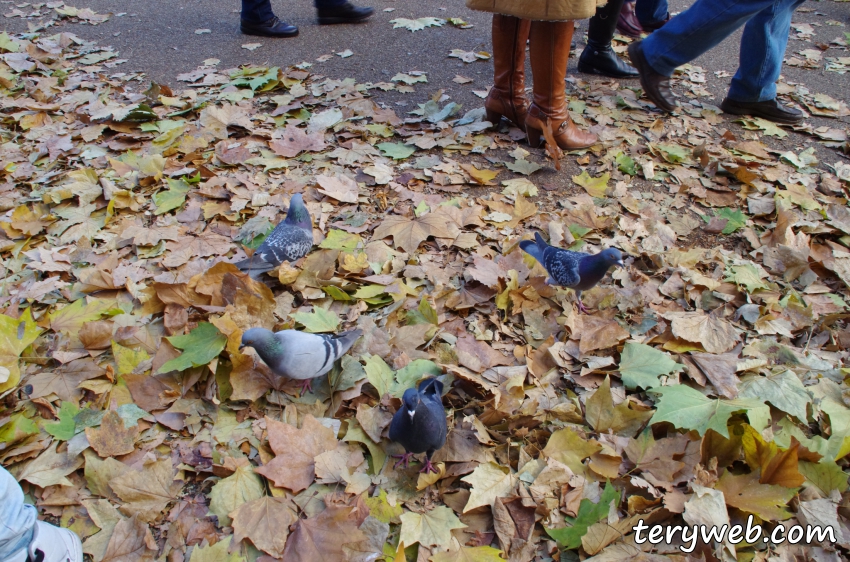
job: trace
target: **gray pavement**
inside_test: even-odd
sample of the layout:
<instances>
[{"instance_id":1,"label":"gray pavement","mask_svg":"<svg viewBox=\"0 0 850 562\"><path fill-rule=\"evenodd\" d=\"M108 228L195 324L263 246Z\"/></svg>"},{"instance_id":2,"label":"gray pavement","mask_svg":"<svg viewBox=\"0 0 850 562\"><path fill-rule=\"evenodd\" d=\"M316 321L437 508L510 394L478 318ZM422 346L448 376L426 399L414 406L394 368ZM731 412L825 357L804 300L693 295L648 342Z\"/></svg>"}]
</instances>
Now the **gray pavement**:
<instances>
[{"instance_id":1,"label":"gray pavement","mask_svg":"<svg viewBox=\"0 0 850 562\"><path fill-rule=\"evenodd\" d=\"M399 115L423 102L440 88L466 111L483 103L472 91L488 89L492 80L492 62L480 61L468 64L447 56L452 49L490 51L490 15L469 10L461 0L402 2L391 0L357 0L375 6L376 14L369 22L357 25L317 26L314 9L309 0L273 1L276 15L299 26L302 33L297 38L281 39L249 37L238 32L240 3L236 0L146 0L67 0L72 5L114 15L105 23L95 26L62 22L53 29L71 31L86 39L115 47L128 62L118 68L123 72L142 71L157 82L181 87L175 76L194 69L206 58L220 58L220 69L247 63L284 66L308 61L315 64L309 71L335 78L353 77L360 82L387 81L398 72L425 71L428 75L428 85L418 84L413 94L372 90L377 99L397 108ZM850 30L850 2L822 1L806 3L793 21L811 23L815 30L814 41L806 42L791 37L788 54L834 40ZM706 89L716 96L716 105L722 99L731 78L714 76L715 70L733 74L737 66L740 36L739 32L693 63L708 70ZM837 99L848 100L849 74L785 67L786 80L805 83L812 92L827 94ZM447 25L413 32L394 28L389 20L401 17L413 19L427 17L459 17L474 25L468 30ZM2 27L11 32L26 32L28 22L21 18L4 18ZM847 129L850 117L839 119L812 119L813 124ZM321 64L316 58L348 49L355 53L346 59L336 56ZM769 140L792 147L812 138L793 135L782 141ZM579 49L583 44L587 21L579 22L576 37ZM672 11L684 10L694 0L671 0ZM849 51L831 47L824 56L849 56ZM452 81L458 73L474 80L462 85ZM570 74L577 76L575 68L578 52L574 52L570 64ZM3 2L3 14L22 3ZM246 43L262 43L254 52L241 47ZM197 29L209 29L211 33L195 34ZM830 21L841 23L844 27L826 24ZM581 76L591 81L602 78Z\"/></svg>"}]
</instances>

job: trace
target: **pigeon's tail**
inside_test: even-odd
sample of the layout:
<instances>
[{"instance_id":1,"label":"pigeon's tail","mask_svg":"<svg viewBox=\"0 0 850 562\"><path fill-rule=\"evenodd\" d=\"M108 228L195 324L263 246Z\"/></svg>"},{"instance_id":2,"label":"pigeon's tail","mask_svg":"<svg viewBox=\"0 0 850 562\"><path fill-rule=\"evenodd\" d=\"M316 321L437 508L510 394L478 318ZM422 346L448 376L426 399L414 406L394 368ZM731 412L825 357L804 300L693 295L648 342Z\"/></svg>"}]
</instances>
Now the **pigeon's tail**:
<instances>
[{"instance_id":1,"label":"pigeon's tail","mask_svg":"<svg viewBox=\"0 0 850 562\"><path fill-rule=\"evenodd\" d=\"M337 346L337 358L340 357L350 349L355 342L359 339L363 332L361 329L354 329L349 331L343 332L337 335L334 339Z\"/></svg>"},{"instance_id":2,"label":"pigeon's tail","mask_svg":"<svg viewBox=\"0 0 850 562\"><path fill-rule=\"evenodd\" d=\"M544 252L547 246L548 246L545 241L539 233L535 233L535 241L531 241L525 240L520 242L520 248L524 251L529 254L542 264Z\"/></svg>"},{"instance_id":3,"label":"pigeon's tail","mask_svg":"<svg viewBox=\"0 0 850 562\"><path fill-rule=\"evenodd\" d=\"M430 395L436 397L439 401L442 394L443 388L443 383L435 378L427 378L419 385L419 392L424 395Z\"/></svg>"},{"instance_id":4,"label":"pigeon's tail","mask_svg":"<svg viewBox=\"0 0 850 562\"><path fill-rule=\"evenodd\" d=\"M243 272L248 273L251 278L258 279L265 273L270 271L275 268L270 264L255 254L254 255L234 264L237 268Z\"/></svg>"}]
</instances>

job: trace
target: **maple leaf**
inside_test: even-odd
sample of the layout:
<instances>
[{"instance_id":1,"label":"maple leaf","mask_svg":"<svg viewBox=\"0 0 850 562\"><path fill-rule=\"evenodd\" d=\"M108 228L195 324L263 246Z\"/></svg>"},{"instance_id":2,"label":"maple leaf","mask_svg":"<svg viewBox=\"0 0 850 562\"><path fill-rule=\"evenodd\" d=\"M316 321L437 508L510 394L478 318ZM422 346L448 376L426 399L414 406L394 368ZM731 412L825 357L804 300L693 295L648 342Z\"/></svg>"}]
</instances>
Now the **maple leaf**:
<instances>
[{"instance_id":1,"label":"maple leaf","mask_svg":"<svg viewBox=\"0 0 850 562\"><path fill-rule=\"evenodd\" d=\"M288 158L292 158L297 156L302 152L316 152L324 150L327 146L324 140L324 135L320 132L307 133L309 132L292 124L288 124L280 133L280 138L269 143L269 146L275 154Z\"/></svg>"},{"instance_id":2,"label":"maple leaf","mask_svg":"<svg viewBox=\"0 0 850 562\"><path fill-rule=\"evenodd\" d=\"M437 211L412 219L406 217L398 216L387 217L375 230L373 234L374 239L381 239L389 236L393 236L394 246L409 253L413 253L421 243L430 237L449 239L454 239L460 234L460 230L454 221L444 213Z\"/></svg>"},{"instance_id":3,"label":"maple leaf","mask_svg":"<svg viewBox=\"0 0 850 562\"><path fill-rule=\"evenodd\" d=\"M586 402L586 418L588 423L596 432L602 434L612 430L615 434L632 437L652 416L653 410L648 410L643 411L629 408L630 401L626 400L615 406L613 400L610 384L610 378L606 377L603 383L597 390Z\"/></svg>"},{"instance_id":4,"label":"maple leaf","mask_svg":"<svg viewBox=\"0 0 850 562\"><path fill-rule=\"evenodd\" d=\"M347 544L356 543L366 539L366 535L360 530L357 512L355 508L344 506L329 506L319 514L309 518L299 520L295 526L289 538L282 558L287 561L300 562L310 562L322 560L344 560L344 555L343 547Z\"/></svg>"},{"instance_id":5,"label":"maple leaf","mask_svg":"<svg viewBox=\"0 0 850 562\"><path fill-rule=\"evenodd\" d=\"M494 463L479 464L472 473L461 479L465 482L469 483L472 487L468 502L464 508L464 513L482 505L493 505L497 497L506 497L514 488L517 482L516 476L509 469L505 471L502 467Z\"/></svg>"},{"instance_id":6,"label":"maple leaf","mask_svg":"<svg viewBox=\"0 0 850 562\"><path fill-rule=\"evenodd\" d=\"M399 541L406 546L418 543L424 546L444 545L450 542L452 530L467 527L457 517L452 510L444 506L439 506L424 513L405 512L400 517L402 523Z\"/></svg>"},{"instance_id":7,"label":"maple leaf","mask_svg":"<svg viewBox=\"0 0 850 562\"><path fill-rule=\"evenodd\" d=\"M767 520L783 520L791 517L792 513L785 509L788 503L796 494L796 488L786 488L782 486L763 484L759 483L759 474L754 472L742 475L735 475L726 470L720 478L715 488L723 493L726 503L747 513L751 513Z\"/></svg>"},{"instance_id":8,"label":"maple leaf","mask_svg":"<svg viewBox=\"0 0 850 562\"><path fill-rule=\"evenodd\" d=\"M242 505L260 498L265 494L265 487L261 479L256 472L246 460L238 466L233 474L221 480L215 484L209 493L210 501L209 508L211 513L218 516L220 523L224 526L229 526L231 522L229 515Z\"/></svg>"},{"instance_id":9,"label":"maple leaf","mask_svg":"<svg viewBox=\"0 0 850 562\"><path fill-rule=\"evenodd\" d=\"M112 479L108 484L118 497L126 503L119 509L128 516L137 516L141 521L152 522L157 519L167 504L176 499L178 493L182 487L182 483L174 481L175 472L170 457L148 464L138 471L129 471Z\"/></svg>"},{"instance_id":10,"label":"maple leaf","mask_svg":"<svg viewBox=\"0 0 850 562\"><path fill-rule=\"evenodd\" d=\"M554 539L566 549L575 549L582 545L581 539L585 534L590 526L607 516L612 502L616 502L619 498L619 492L607 481L599 502L593 502L588 499L582 499L576 517L567 519L573 524L569 527L553 529L544 527L548 535Z\"/></svg>"},{"instance_id":11,"label":"maple leaf","mask_svg":"<svg viewBox=\"0 0 850 562\"><path fill-rule=\"evenodd\" d=\"M767 419L768 407L759 399L738 399L734 400L712 399L689 387L681 385L658 387L652 390L662 396L656 405L657 409L649 423L667 421L680 428L695 429L702 435L710 428L725 437L729 437L727 425L728 419L733 413L743 411L747 412L752 425Z\"/></svg>"},{"instance_id":12,"label":"maple leaf","mask_svg":"<svg viewBox=\"0 0 850 562\"><path fill-rule=\"evenodd\" d=\"M265 496L242 505L229 515L233 521L234 535L234 541L239 542L247 538L258 548L271 555L278 558L282 557L289 532L289 526L299 520L291 506L291 502L284 498L274 498Z\"/></svg>"},{"instance_id":13,"label":"maple leaf","mask_svg":"<svg viewBox=\"0 0 850 562\"><path fill-rule=\"evenodd\" d=\"M322 425L312 415L306 415L300 430L291 425L266 418L270 446L277 456L265 466L258 468L257 472L273 481L276 486L286 488L296 493L308 487L315 479L315 457L336 448L337 441L332 430Z\"/></svg>"},{"instance_id":14,"label":"maple leaf","mask_svg":"<svg viewBox=\"0 0 850 562\"><path fill-rule=\"evenodd\" d=\"M341 202L357 203L358 199L358 187L355 181L343 175L332 176L320 175L316 177L316 181L321 187L319 191Z\"/></svg>"},{"instance_id":15,"label":"maple leaf","mask_svg":"<svg viewBox=\"0 0 850 562\"><path fill-rule=\"evenodd\" d=\"M675 362L668 354L644 344L639 344L628 341L624 346L619 367L624 385L628 388L634 388L641 387L646 389L661 385L659 376L667 375L684 367Z\"/></svg>"},{"instance_id":16,"label":"maple leaf","mask_svg":"<svg viewBox=\"0 0 850 562\"><path fill-rule=\"evenodd\" d=\"M91 446L102 458L124 455L133 452L135 446L135 442L140 430L138 426L125 427L125 421L114 411L109 411L104 417L99 428L90 427L86 428L85 432Z\"/></svg>"}]
</instances>

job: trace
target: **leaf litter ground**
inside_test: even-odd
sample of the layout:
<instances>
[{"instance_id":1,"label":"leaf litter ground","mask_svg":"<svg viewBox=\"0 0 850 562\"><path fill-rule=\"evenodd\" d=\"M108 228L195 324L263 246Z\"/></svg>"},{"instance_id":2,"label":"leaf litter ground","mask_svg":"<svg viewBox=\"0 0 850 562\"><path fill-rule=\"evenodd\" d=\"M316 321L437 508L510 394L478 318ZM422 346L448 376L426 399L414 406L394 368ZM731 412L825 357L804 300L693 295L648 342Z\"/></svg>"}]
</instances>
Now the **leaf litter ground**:
<instances>
[{"instance_id":1,"label":"leaf litter ground","mask_svg":"<svg viewBox=\"0 0 850 562\"><path fill-rule=\"evenodd\" d=\"M845 376L850 225L846 134L799 128L831 146L823 163L812 149L778 150L764 138L788 134L770 123L745 118L738 134L720 128L716 108L697 101L704 78L697 67L686 67L678 80L695 98L676 116L660 119L634 91L610 82L572 81L574 114L601 134L601 145L566 158L569 193L552 189L551 163L515 144L516 130L487 131L480 109L462 114L438 92L414 114L400 115L374 102L369 94L427 82L421 73L378 85L318 77L298 68L219 68L215 60L179 78L189 86L179 92L109 68L115 54L65 32L54 36L1 37L3 102L2 267L0 333L0 462L16 476L43 515L80 533L93 560L556 560L577 551L596 560L685 558L676 545L637 545L632 529L639 520L666 525L745 521L751 514L767 528L804 522L835 527L836 542L809 546L702 544L695 560L845 556L850 545L846 516L850 423ZM238 350L242 330L257 326L325 332L360 326L366 334L312 394L299 396L297 384L275 378L255 356ZM426 375L444 378L450 431L448 443L435 457L440 473L419 477L415 467L394 471L386 429L402 393ZM571 292L546 285L544 271L517 248L536 229L556 244L592 252L613 244L628 252L627 267L584 295L592 315L577 315ZM300 262L283 266L266 286L231 266L260 244L296 192L303 193L314 220L315 250ZM779 90L810 109L841 116L847 106L787 83Z\"/></svg>"}]
</instances>

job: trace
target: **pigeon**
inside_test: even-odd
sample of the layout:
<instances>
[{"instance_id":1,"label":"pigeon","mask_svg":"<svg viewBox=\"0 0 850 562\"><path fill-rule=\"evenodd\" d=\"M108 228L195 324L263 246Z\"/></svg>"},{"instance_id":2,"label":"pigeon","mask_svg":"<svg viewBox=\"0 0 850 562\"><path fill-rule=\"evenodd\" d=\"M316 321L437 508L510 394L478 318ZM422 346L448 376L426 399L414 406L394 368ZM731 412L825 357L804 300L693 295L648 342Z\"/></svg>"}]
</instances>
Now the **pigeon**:
<instances>
[{"instance_id":1,"label":"pigeon","mask_svg":"<svg viewBox=\"0 0 850 562\"><path fill-rule=\"evenodd\" d=\"M312 392L311 380L330 371L336 360L345 354L362 334L362 330L356 329L340 333L336 335L308 333L290 329L277 332L273 332L264 328L258 327L249 329L243 333L240 348L252 347L266 364L276 375L304 381L302 385L302 394L307 391Z\"/></svg>"},{"instance_id":2,"label":"pigeon","mask_svg":"<svg viewBox=\"0 0 850 562\"><path fill-rule=\"evenodd\" d=\"M293 262L308 254L313 245L313 236L311 219L308 209L304 206L302 194L294 194L291 199L289 208L285 219L277 225L271 233L256 250L252 256L235 264L241 271L246 272L255 279L261 275L278 267L284 261Z\"/></svg>"},{"instance_id":3,"label":"pigeon","mask_svg":"<svg viewBox=\"0 0 850 562\"><path fill-rule=\"evenodd\" d=\"M591 289L603 278L611 266L624 267L622 254L617 248L609 248L595 255L567 250L551 246L546 243L538 231L535 235L535 241L525 240L520 242L521 249L535 258L547 271L549 275L546 283L552 285L558 285L574 289L579 309L582 313L587 313L588 309L582 304L581 295L583 291Z\"/></svg>"},{"instance_id":4,"label":"pigeon","mask_svg":"<svg viewBox=\"0 0 850 562\"><path fill-rule=\"evenodd\" d=\"M441 399L443 384L435 378L428 378L421 383L418 389L408 389L403 393L402 406L393 416L389 430L390 439L399 443L405 448L405 454L393 456L400 459L393 467L398 468L402 463L406 468L412 455L422 453L426 454L424 467L419 471L426 473L438 471L431 462L431 458L435 451L443 447L446 443L447 427L445 412Z\"/></svg>"}]
</instances>

